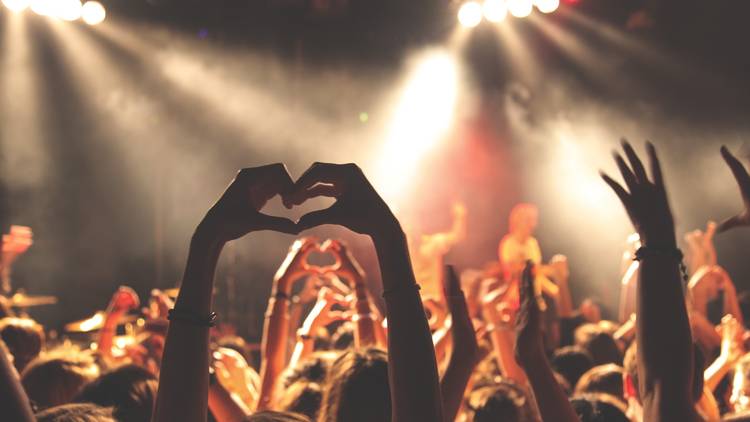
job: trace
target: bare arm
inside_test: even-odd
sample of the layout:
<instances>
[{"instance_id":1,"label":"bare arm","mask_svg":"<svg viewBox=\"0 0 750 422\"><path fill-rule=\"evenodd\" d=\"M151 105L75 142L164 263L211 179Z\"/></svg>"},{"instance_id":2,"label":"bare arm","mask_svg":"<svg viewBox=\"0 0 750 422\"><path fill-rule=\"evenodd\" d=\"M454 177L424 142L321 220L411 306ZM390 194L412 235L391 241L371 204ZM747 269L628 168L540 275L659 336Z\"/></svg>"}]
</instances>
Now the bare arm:
<instances>
[{"instance_id":1,"label":"bare arm","mask_svg":"<svg viewBox=\"0 0 750 422\"><path fill-rule=\"evenodd\" d=\"M292 184L291 178L282 164L241 170L217 203L208 212L193 234L182 284L170 322L164 350L158 391L153 420L159 422L204 422L207 417L208 400L209 330L214 275L218 258L226 242L239 238L250 232L269 229L287 233L296 233L297 229L292 221L285 219L263 215L258 211L271 197L290 188Z\"/></svg>"},{"instance_id":2,"label":"bare arm","mask_svg":"<svg viewBox=\"0 0 750 422\"><path fill-rule=\"evenodd\" d=\"M28 398L20 382L18 374L9 359L7 349L0 338L0 398L0 414L5 420L23 422L34 422L35 420Z\"/></svg>"},{"instance_id":3,"label":"bare arm","mask_svg":"<svg viewBox=\"0 0 750 422\"><path fill-rule=\"evenodd\" d=\"M410 260L405 236L398 221L367 180L361 170L353 164L341 165L316 163L296 182L296 197L288 202L299 203L310 197L322 195L338 198L336 202L327 209L310 213L301 218L299 224L303 229L324 224L337 224L371 237L377 253L382 277L389 330L388 334L389 376L394 422L419 421L443 421L442 405L437 368L430 334Z\"/></svg>"},{"instance_id":4,"label":"bare arm","mask_svg":"<svg viewBox=\"0 0 750 422\"><path fill-rule=\"evenodd\" d=\"M532 264L528 263L522 275L521 298L521 306L516 321L517 330L515 355L518 362L524 369L535 397L543 421L578 422L579 420L566 395L557 381L545 355L541 325L541 314L535 294Z\"/></svg>"},{"instance_id":5,"label":"bare arm","mask_svg":"<svg viewBox=\"0 0 750 422\"><path fill-rule=\"evenodd\" d=\"M113 339L118 325L121 319L129 310L138 308L140 304L138 296L131 288L122 285L114 294L109 304L105 313L105 319L102 328L98 334L97 349L105 361L112 358L112 353Z\"/></svg>"},{"instance_id":6,"label":"bare arm","mask_svg":"<svg viewBox=\"0 0 750 422\"><path fill-rule=\"evenodd\" d=\"M479 347L473 324L471 320L465 298L459 284L458 278L452 266L447 266L444 278L445 288L445 293L452 321L451 329L452 351L448 366L441 381L441 388L443 399L444 416L446 420L454 420L460 408L468 382L479 358Z\"/></svg>"},{"instance_id":7,"label":"bare arm","mask_svg":"<svg viewBox=\"0 0 750 422\"><path fill-rule=\"evenodd\" d=\"M653 182L649 180L642 163L628 142L623 142L623 147L630 163L630 167L619 154L615 154L615 159L627 186L627 191L610 177L603 175L604 180L610 185L622 202L642 241L640 276L637 297L637 311L636 332L638 343L638 368L640 396L643 403L645 421L692 421L697 420L691 397L693 365L693 350L689 322L683 294L679 265L681 257L676 247L675 230L658 159L653 145L647 144L650 159Z\"/></svg>"}]
</instances>

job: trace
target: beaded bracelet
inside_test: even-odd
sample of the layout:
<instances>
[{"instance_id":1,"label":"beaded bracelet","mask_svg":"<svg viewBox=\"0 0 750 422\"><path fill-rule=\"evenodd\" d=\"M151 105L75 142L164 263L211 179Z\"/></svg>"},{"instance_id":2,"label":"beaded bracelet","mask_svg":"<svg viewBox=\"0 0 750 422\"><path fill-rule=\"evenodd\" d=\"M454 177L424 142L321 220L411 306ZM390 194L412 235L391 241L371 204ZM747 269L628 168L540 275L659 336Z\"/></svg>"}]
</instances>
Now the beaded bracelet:
<instances>
[{"instance_id":1,"label":"beaded bracelet","mask_svg":"<svg viewBox=\"0 0 750 422\"><path fill-rule=\"evenodd\" d=\"M674 260L678 263L682 278L686 283L688 279L687 269L683 261L684 256L682 252L679 248L669 249L659 249L642 246L635 253L633 260L641 262L644 258L659 257L670 258Z\"/></svg>"},{"instance_id":2,"label":"beaded bracelet","mask_svg":"<svg viewBox=\"0 0 750 422\"><path fill-rule=\"evenodd\" d=\"M169 310L167 319L171 321L177 321L186 323L192 325L204 327L214 327L218 315L214 312L212 312L207 316L201 316L188 311L181 311L174 309Z\"/></svg>"}]
</instances>

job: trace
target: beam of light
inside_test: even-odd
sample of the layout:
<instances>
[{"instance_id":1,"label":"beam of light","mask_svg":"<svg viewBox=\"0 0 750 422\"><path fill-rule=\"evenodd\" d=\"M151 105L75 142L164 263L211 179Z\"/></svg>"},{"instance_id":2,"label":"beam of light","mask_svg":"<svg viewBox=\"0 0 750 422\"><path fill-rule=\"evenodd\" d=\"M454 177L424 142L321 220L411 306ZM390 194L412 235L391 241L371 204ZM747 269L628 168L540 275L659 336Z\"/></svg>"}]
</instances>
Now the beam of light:
<instances>
[{"instance_id":1,"label":"beam of light","mask_svg":"<svg viewBox=\"0 0 750 422\"><path fill-rule=\"evenodd\" d=\"M81 18L82 12L82 5L80 0L58 0L59 2L58 8L56 12L56 17L68 21L74 21Z\"/></svg>"},{"instance_id":2,"label":"beam of light","mask_svg":"<svg viewBox=\"0 0 750 422\"><path fill-rule=\"evenodd\" d=\"M507 25L497 25L498 36L503 46L504 52L512 52L509 58L514 77L520 82L528 84L533 84L539 77L540 67L531 53L530 47L525 42L516 29L513 24Z\"/></svg>"},{"instance_id":3,"label":"beam of light","mask_svg":"<svg viewBox=\"0 0 750 422\"><path fill-rule=\"evenodd\" d=\"M535 6L536 4L537 9L543 13L551 13L557 10L560 5L560 0L534 0Z\"/></svg>"},{"instance_id":4,"label":"beam of light","mask_svg":"<svg viewBox=\"0 0 750 422\"><path fill-rule=\"evenodd\" d=\"M475 27L481 23L482 17L482 6L478 2L474 1L470 1L465 3L459 8L457 17L461 25L468 28Z\"/></svg>"},{"instance_id":5,"label":"beam of light","mask_svg":"<svg viewBox=\"0 0 750 422\"><path fill-rule=\"evenodd\" d=\"M409 186L409 181L417 174L421 160L447 136L453 124L459 86L457 60L450 52L441 49L427 51L415 57L393 111L393 116L383 148L378 158L375 181L385 198L397 204Z\"/></svg>"},{"instance_id":6,"label":"beam of light","mask_svg":"<svg viewBox=\"0 0 750 422\"><path fill-rule=\"evenodd\" d=\"M30 4L30 9L37 14L43 16L52 17L56 15L58 8L58 4L56 0L32 0Z\"/></svg>"},{"instance_id":7,"label":"beam of light","mask_svg":"<svg viewBox=\"0 0 750 422\"><path fill-rule=\"evenodd\" d=\"M33 47L31 43L27 26L29 22L23 15L14 14L0 14L0 26L4 31L1 37L0 52L0 106L2 121L0 125L0 175L8 185L16 189L35 189L44 185L48 170L51 165L45 144L46 134L42 122L45 111L42 105L42 94L39 88L41 83L40 68L35 56Z\"/></svg>"},{"instance_id":8,"label":"beam of light","mask_svg":"<svg viewBox=\"0 0 750 422\"><path fill-rule=\"evenodd\" d=\"M508 0L507 5L508 10L510 14L517 18L523 18L528 16L532 13L533 9L533 5L532 0Z\"/></svg>"},{"instance_id":9,"label":"beam of light","mask_svg":"<svg viewBox=\"0 0 750 422\"><path fill-rule=\"evenodd\" d=\"M19 12L25 10L30 4L30 0L2 0L3 5L5 5L9 9L14 12Z\"/></svg>"},{"instance_id":10,"label":"beam of light","mask_svg":"<svg viewBox=\"0 0 750 422\"><path fill-rule=\"evenodd\" d=\"M90 25L97 25L105 20L106 16L106 11L103 5L96 1L87 1L82 7L80 11L81 17L83 21Z\"/></svg>"},{"instance_id":11,"label":"beam of light","mask_svg":"<svg viewBox=\"0 0 750 422\"><path fill-rule=\"evenodd\" d=\"M494 23L498 23L502 21L506 18L507 14L507 6L505 0L486 0L483 5L483 13L485 18L489 21Z\"/></svg>"}]
</instances>

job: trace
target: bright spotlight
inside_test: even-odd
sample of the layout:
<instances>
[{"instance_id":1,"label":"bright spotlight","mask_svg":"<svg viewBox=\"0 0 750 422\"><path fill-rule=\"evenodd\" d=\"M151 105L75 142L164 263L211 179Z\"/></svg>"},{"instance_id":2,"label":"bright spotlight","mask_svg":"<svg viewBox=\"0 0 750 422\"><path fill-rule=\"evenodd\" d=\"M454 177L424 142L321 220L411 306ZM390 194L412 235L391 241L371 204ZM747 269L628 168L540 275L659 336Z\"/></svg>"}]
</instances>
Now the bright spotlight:
<instances>
[{"instance_id":1,"label":"bright spotlight","mask_svg":"<svg viewBox=\"0 0 750 422\"><path fill-rule=\"evenodd\" d=\"M461 6L458 12L458 20L462 26L471 28L477 26L481 22L482 18L482 6L478 2L474 1L469 1Z\"/></svg>"},{"instance_id":2,"label":"bright spotlight","mask_svg":"<svg viewBox=\"0 0 750 422\"><path fill-rule=\"evenodd\" d=\"M17 12L23 11L25 9L30 5L30 0L2 0L2 2L6 7L12 11Z\"/></svg>"},{"instance_id":3,"label":"bright spotlight","mask_svg":"<svg viewBox=\"0 0 750 422\"><path fill-rule=\"evenodd\" d=\"M80 0L59 0L59 3L57 13L57 17L64 20L69 21L75 21L81 17L82 9L82 5Z\"/></svg>"},{"instance_id":4,"label":"bright spotlight","mask_svg":"<svg viewBox=\"0 0 750 422\"><path fill-rule=\"evenodd\" d=\"M532 0L508 0L507 7L511 15L518 18L523 18L528 16L532 13L533 7Z\"/></svg>"},{"instance_id":5,"label":"bright spotlight","mask_svg":"<svg viewBox=\"0 0 750 422\"><path fill-rule=\"evenodd\" d=\"M81 17L87 24L92 25L96 25L104 21L106 16L106 11L103 5L96 1L88 1L81 7Z\"/></svg>"},{"instance_id":6,"label":"bright spotlight","mask_svg":"<svg viewBox=\"0 0 750 422\"><path fill-rule=\"evenodd\" d=\"M535 4L539 11L546 13L550 13L554 12L558 8L560 4L560 0L535 0Z\"/></svg>"},{"instance_id":7,"label":"bright spotlight","mask_svg":"<svg viewBox=\"0 0 750 422\"><path fill-rule=\"evenodd\" d=\"M484 16L488 21L496 23L502 21L506 18L507 12L507 8L505 0L486 0L483 5L483 12Z\"/></svg>"},{"instance_id":8,"label":"bright spotlight","mask_svg":"<svg viewBox=\"0 0 750 422\"><path fill-rule=\"evenodd\" d=\"M57 8L57 2L54 0L32 0L30 4L30 9L39 15L44 16L55 16Z\"/></svg>"}]
</instances>

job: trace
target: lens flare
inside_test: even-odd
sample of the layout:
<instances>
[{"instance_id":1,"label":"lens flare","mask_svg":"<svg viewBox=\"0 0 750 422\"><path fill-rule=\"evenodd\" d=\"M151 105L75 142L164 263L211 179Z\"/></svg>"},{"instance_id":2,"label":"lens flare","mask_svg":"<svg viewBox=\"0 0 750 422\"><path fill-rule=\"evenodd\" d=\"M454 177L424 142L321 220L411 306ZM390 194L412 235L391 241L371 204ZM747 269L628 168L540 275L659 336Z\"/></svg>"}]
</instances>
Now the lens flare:
<instances>
[{"instance_id":1,"label":"lens flare","mask_svg":"<svg viewBox=\"0 0 750 422\"><path fill-rule=\"evenodd\" d=\"M508 0L507 6L509 13L515 17L519 18L523 18L528 16L532 13L533 9L533 5L532 0Z\"/></svg>"},{"instance_id":2,"label":"lens flare","mask_svg":"<svg viewBox=\"0 0 750 422\"><path fill-rule=\"evenodd\" d=\"M68 21L75 21L81 17L82 9L82 5L80 0L60 0L56 16L61 19Z\"/></svg>"},{"instance_id":3,"label":"lens flare","mask_svg":"<svg viewBox=\"0 0 750 422\"><path fill-rule=\"evenodd\" d=\"M88 1L82 6L81 11L81 17L83 21L90 25L96 25L104 21L106 17L106 11L103 5L96 1Z\"/></svg>"},{"instance_id":4,"label":"lens flare","mask_svg":"<svg viewBox=\"0 0 750 422\"><path fill-rule=\"evenodd\" d=\"M560 0L535 0L535 4L538 10L544 13L551 13L558 9L560 4Z\"/></svg>"},{"instance_id":5,"label":"lens flare","mask_svg":"<svg viewBox=\"0 0 750 422\"><path fill-rule=\"evenodd\" d=\"M507 13L507 8L505 0L486 0L483 5L483 12L485 19L491 22L496 23L503 21L506 17Z\"/></svg>"},{"instance_id":6,"label":"lens flare","mask_svg":"<svg viewBox=\"0 0 750 422\"><path fill-rule=\"evenodd\" d=\"M55 16L56 14L57 3L53 0L32 0L30 4L30 9L39 15L44 16Z\"/></svg>"},{"instance_id":7,"label":"lens flare","mask_svg":"<svg viewBox=\"0 0 750 422\"><path fill-rule=\"evenodd\" d=\"M25 9L30 5L30 0L2 0L3 5L12 11L17 12L23 11Z\"/></svg>"},{"instance_id":8,"label":"lens flare","mask_svg":"<svg viewBox=\"0 0 750 422\"><path fill-rule=\"evenodd\" d=\"M460 8L458 12L458 19L461 25L468 28L475 27L481 22L482 18L482 7L477 1L471 1L463 4Z\"/></svg>"}]
</instances>

